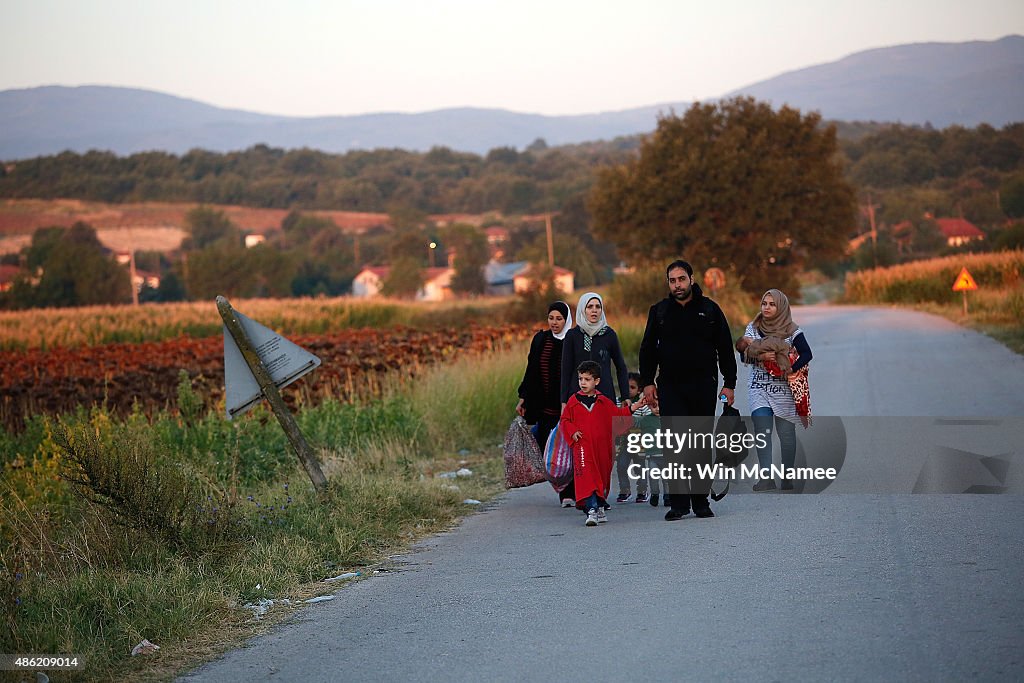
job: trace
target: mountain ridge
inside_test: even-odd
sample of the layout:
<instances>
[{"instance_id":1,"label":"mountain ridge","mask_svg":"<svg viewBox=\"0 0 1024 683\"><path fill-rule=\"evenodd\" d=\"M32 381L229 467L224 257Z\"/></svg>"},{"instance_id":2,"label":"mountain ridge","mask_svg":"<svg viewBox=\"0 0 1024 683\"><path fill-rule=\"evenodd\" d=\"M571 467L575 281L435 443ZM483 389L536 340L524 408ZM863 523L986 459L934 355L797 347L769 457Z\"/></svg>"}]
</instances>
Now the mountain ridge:
<instances>
[{"instance_id":1,"label":"mountain ridge","mask_svg":"<svg viewBox=\"0 0 1024 683\"><path fill-rule=\"evenodd\" d=\"M107 150L120 154L157 150L180 154L196 147L221 152L244 149L260 143L283 148L307 147L338 153L355 149L400 148L423 152L437 145L482 154L495 147L524 147L541 137L550 145L572 144L651 132L660 112L684 112L692 103L680 101L595 113L555 116L481 107L457 107L415 113L383 112L343 116L293 117L217 107L197 100L144 89L87 85L83 86L44 86L0 91L0 159L12 160L70 151ZM744 95L820 113L825 119L841 121L878 121L937 126L990 124L997 127L1024 119L1024 36L1011 35L997 40L956 43L919 43L868 49L831 62L794 70L726 93L723 98Z\"/></svg>"}]
</instances>

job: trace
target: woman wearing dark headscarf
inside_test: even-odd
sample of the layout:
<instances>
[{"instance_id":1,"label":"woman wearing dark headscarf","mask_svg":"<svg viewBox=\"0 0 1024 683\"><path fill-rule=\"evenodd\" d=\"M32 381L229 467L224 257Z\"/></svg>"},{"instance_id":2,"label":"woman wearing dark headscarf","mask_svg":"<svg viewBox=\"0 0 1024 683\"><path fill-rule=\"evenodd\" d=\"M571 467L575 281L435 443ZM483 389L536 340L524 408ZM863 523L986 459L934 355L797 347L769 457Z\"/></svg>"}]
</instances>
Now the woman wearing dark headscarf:
<instances>
[{"instance_id":1,"label":"woman wearing dark headscarf","mask_svg":"<svg viewBox=\"0 0 1024 683\"><path fill-rule=\"evenodd\" d=\"M769 468L772 463L772 450L771 433L773 422L779 438L783 466L789 468L795 465L796 441L795 426L798 421L807 425L810 413L806 387L806 367L812 358L812 352L802 331L792 319L788 297L778 289L768 289L762 297L759 314L747 326L743 337L735 344L745 363L753 365L750 375L749 401L755 432L769 434L766 447L757 449L759 468ZM776 488L774 478L760 479L753 487L754 491L768 491ZM800 402L794 399L793 384L803 388ZM784 478L780 487L784 490L794 489L793 482Z\"/></svg>"},{"instance_id":2,"label":"woman wearing dark headscarf","mask_svg":"<svg viewBox=\"0 0 1024 683\"><path fill-rule=\"evenodd\" d=\"M540 450L544 450L550 432L558 423L561 411L561 364L564 340L572 324L572 319L569 307L565 302L557 301L548 306L547 320L548 328L537 333L531 343L526 371L518 390L519 400L515 411L524 418L528 424L537 425L535 434ZM571 482L559 495L563 507L573 507L575 503L574 487Z\"/></svg>"},{"instance_id":3,"label":"woman wearing dark headscarf","mask_svg":"<svg viewBox=\"0 0 1024 683\"><path fill-rule=\"evenodd\" d=\"M585 360L596 361L601 367L601 380L596 389L618 405L629 406L628 371L618 338L614 330L608 326L601 296L593 292L587 292L580 298L576 313L577 326L567 333L563 350L561 370L561 401L563 409L569 398L579 388L576 368ZM616 397L612 377L617 381L621 397L621 402ZM616 373L612 373L611 366L614 361Z\"/></svg>"}]
</instances>

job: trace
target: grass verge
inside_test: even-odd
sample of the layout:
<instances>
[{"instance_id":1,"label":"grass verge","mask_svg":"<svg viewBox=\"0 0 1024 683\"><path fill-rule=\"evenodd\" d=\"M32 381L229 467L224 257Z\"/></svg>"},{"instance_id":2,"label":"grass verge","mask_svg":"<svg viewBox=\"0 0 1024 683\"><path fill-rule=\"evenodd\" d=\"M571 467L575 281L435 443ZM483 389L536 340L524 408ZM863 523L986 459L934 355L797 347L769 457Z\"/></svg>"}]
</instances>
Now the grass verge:
<instances>
[{"instance_id":1,"label":"grass verge","mask_svg":"<svg viewBox=\"0 0 1024 683\"><path fill-rule=\"evenodd\" d=\"M488 500L502 491L502 463L497 445L510 419L525 348L489 355L465 357L427 371L415 385L374 402L358 405L329 402L298 415L303 431L319 451L331 488L321 497L315 495L266 410L229 423L212 412L191 420L165 413L150 417L137 413L121 421L100 410L37 420L21 435L0 434L5 459L0 508L0 585L4 590L0 652L80 653L88 664L73 680L166 680L266 627L303 599L335 590L335 584L320 583L327 577L371 566L423 536L442 530L473 509L464 499ZM144 638L161 646L160 652L133 658L128 654ZM454 480L435 476L465 466L475 474ZM253 605L276 600L271 613L256 619ZM51 681L72 680L70 675L50 671Z\"/></svg>"}]
</instances>

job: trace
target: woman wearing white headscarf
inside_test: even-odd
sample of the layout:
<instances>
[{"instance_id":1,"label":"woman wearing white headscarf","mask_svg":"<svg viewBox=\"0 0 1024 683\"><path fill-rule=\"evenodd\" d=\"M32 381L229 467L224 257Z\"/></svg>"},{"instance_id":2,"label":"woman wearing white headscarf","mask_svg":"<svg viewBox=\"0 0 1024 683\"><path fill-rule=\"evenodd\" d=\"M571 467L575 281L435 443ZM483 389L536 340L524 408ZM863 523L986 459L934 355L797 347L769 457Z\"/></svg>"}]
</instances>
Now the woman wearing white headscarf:
<instances>
[{"instance_id":1,"label":"woman wearing white headscarf","mask_svg":"<svg viewBox=\"0 0 1024 683\"><path fill-rule=\"evenodd\" d=\"M755 431L769 435L766 447L756 449L761 470L772 465L771 433L773 424L780 443L782 464L789 469L795 465L796 443L795 424L802 421L807 426L810 413L809 398L806 389L807 365L812 358L812 352L803 332L793 320L788 297L779 289L769 289L762 296L759 314L747 326L744 334L735 345L745 363L752 365L749 388L749 403ZM758 492L774 490L776 486L773 478L758 480L752 489ZM793 490L793 481L783 480L781 486L783 490ZM802 387L800 401L795 400L793 386Z\"/></svg>"},{"instance_id":2,"label":"woman wearing white headscarf","mask_svg":"<svg viewBox=\"0 0 1024 683\"><path fill-rule=\"evenodd\" d=\"M598 391L621 405L629 405L628 371L617 335L607 324L602 296L593 292L587 292L580 298L576 312L577 327L570 329L566 336L562 354L561 373L561 403L563 409L572 394L579 389L576 369L580 363L586 360L596 361L601 366L602 380L597 386ZM621 401L617 401L612 377L618 382ZM616 371L614 376L610 368L614 361Z\"/></svg>"}]
</instances>

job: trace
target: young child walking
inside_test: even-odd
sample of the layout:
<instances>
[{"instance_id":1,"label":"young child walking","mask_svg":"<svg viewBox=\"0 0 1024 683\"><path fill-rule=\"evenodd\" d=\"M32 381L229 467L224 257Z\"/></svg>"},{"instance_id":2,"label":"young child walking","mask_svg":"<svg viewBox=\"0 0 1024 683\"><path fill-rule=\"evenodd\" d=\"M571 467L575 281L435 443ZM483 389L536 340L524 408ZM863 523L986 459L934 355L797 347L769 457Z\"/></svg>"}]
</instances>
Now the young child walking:
<instances>
[{"instance_id":1,"label":"young child walking","mask_svg":"<svg viewBox=\"0 0 1024 683\"><path fill-rule=\"evenodd\" d=\"M592 361L582 361L577 369L580 391L569 398L558 428L571 437L573 454L575 490L577 498L576 507L587 513L586 526L607 522L606 503L610 487L611 472L614 464L614 437L625 432L632 426L632 419L613 419L631 417L630 407L618 407L607 397L597 392L597 386L601 380L601 369L599 363ZM642 400L637 406L645 405Z\"/></svg>"},{"instance_id":2,"label":"young child walking","mask_svg":"<svg viewBox=\"0 0 1024 683\"><path fill-rule=\"evenodd\" d=\"M636 463L643 467L647 464L646 454L632 454L627 450L625 440L620 437L616 443L618 451L616 462L619 495L616 499L616 503L621 504L628 502L631 495L631 487L629 473L630 464ZM657 506L657 498L660 491L658 480L652 479L649 488L647 477L640 477L636 483L637 490L636 503L644 503L651 500L649 491L653 490L655 500L653 504ZM641 376L635 372L628 372L629 399L635 404L639 402L642 395L640 384ZM642 424L641 420L654 414L649 406L644 404L634 409L635 425L639 428Z\"/></svg>"}]
</instances>

